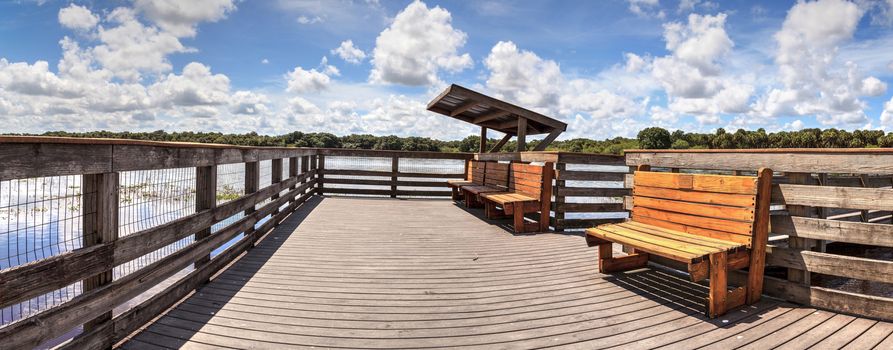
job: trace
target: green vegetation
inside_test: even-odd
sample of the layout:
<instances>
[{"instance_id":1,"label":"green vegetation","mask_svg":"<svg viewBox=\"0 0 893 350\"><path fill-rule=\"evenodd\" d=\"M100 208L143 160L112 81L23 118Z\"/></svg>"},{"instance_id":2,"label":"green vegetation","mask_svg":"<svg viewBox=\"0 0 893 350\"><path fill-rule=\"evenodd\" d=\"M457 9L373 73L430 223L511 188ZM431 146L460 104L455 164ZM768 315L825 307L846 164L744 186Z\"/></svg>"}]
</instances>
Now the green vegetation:
<instances>
[{"instance_id":1,"label":"green vegetation","mask_svg":"<svg viewBox=\"0 0 893 350\"><path fill-rule=\"evenodd\" d=\"M547 149L554 151L619 154L625 149L643 148L648 149L691 149L710 148L729 149L752 148L844 148L893 147L893 134L877 130L857 130L852 132L834 129L805 129L798 131L768 133L764 130L748 131L741 129L731 134L721 128L712 133L689 133L679 130L671 132L660 127L650 127L640 131L636 139L619 137L611 139L599 140L580 138L553 142ZM297 131L278 136L260 135L256 133L232 134L193 132L166 132L161 130L152 132L119 132L99 131L79 133L61 132L47 132L39 136L91 137L162 141L213 143L253 146L279 146L421 151L458 152L474 152L478 149L479 137L472 135L461 140L445 141L424 137L377 136L365 134L338 136L328 133L305 133ZM515 141L509 141L502 150L515 150ZM539 142L533 139L526 147L533 149ZM488 139L488 147L497 144L498 139Z\"/></svg>"}]
</instances>

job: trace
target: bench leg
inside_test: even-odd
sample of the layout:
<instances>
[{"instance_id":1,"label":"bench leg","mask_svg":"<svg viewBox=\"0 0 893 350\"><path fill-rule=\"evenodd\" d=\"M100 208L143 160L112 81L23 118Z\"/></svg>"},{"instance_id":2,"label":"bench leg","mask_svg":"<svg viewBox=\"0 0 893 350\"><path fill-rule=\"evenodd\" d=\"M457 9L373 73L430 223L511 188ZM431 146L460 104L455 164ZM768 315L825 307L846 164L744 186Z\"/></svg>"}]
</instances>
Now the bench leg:
<instances>
[{"instance_id":1,"label":"bench leg","mask_svg":"<svg viewBox=\"0 0 893 350\"><path fill-rule=\"evenodd\" d=\"M476 195L466 191L463 191L463 196L465 200L465 204L466 208L476 208L480 207L480 202L477 200Z\"/></svg>"},{"instance_id":2,"label":"bench leg","mask_svg":"<svg viewBox=\"0 0 893 350\"><path fill-rule=\"evenodd\" d=\"M524 211L519 208L515 208L513 211L513 220L514 230L518 233L523 233L528 232L526 229L525 224Z\"/></svg>"},{"instance_id":3,"label":"bench leg","mask_svg":"<svg viewBox=\"0 0 893 350\"><path fill-rule=\"evenodd\" d=\"M727 277L728 270L727 261L727 254L725 251L709 255L710 266L709 296L707 302L707 308L706 313L709 318L713 318L725 314L727 305L727 290L728 292Z\"/></svg>"},{"instance_id":4,"label":"bench leg","mask_svg":"<svg viewBox=\"0 0 893 350\"><path fill-rule=\"evenodd\" d=\"M754 262L752 258L747 274L746 297L746 304L751 305L759 301L763 290L764 269L764 265L761 260Z\"/></svg>"},{"instance_id":5,"label":"bench leg","mask_svg":"<svg viewBox=\"0 0 893 350\"><path fill-rule=\"evenodd\" d=\"M451 190L451 197L453 201L459 201L461 198L461 193L458 187L452 187Z\"/></svg>"}]
</instances>

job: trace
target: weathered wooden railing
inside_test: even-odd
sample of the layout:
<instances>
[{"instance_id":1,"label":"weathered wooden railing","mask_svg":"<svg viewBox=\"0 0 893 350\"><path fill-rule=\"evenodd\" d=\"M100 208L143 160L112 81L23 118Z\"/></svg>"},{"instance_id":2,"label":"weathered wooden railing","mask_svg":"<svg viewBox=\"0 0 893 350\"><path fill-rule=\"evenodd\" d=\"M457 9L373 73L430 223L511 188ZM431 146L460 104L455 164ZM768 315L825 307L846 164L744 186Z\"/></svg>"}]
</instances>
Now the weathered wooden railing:
<instances>
[{"instance_id":1,"label":"weathered wooden railing","mask_svg":"<svg viewBox=\"0 0 893 350\"><path fill-rule=\"evenodd\" d=\"M472 158L473 154L467 153L454 153L331 149L319 149L319 193L326 195L355 195L388 196L392 198L405 197L449 197L450 192L447 186L448 179L464 178L466 161Z\"/></svg>"},{"instance_id":2,"label":"weathered wooden railing","mask_svg":"<svg viewBox=\"0 0 893 350\"><path fill-rule=\"evenodd\" d=\"M644 164L676 171L694 171L752 172L761 167L770 167L776 174L772 194L773 210L770 243L767 259L770 276L766 276L764 294L800 303L838 311L893 320L893 222L890 215L893 210L893 149L840 150L836 149L811 149L806 150L737 150L733 151L711 150L685 151L628 151L626 161L630 167ZM853 248L855 244L861 245L860 251L878 250L878 256L867 257L841 253L839 248ZM829 276L840 279L839 284L877 285L877 288L856 289L828 285ZM632 184L631 174L626 184Z\"/></svg>"},{"instance_id":3,"label":"weathered wooden railing","mask_svg":"<svg viewBox=\"0 0 893 350\"><path fill-rule=\"evenodd\" d=\"M0 271L0 309L82 282L81 293L68 301L1 328L2 348L19 349L34 347L83 326L83 333L62 346L72 348L107 348L143 325L208 280L212 275L244 252L312 195L316 178L306 165L317 150L289 148L260 148L130 141L2 137L0 141L0 181L75 175L81 178L81 228L83 243L74 249ZM119 215L122 211L121 195L124 187L119 185L122 172L175 168L194 168L194 200L195 207L192 214L126 235L119 235ZM244 163L244 193L222 204L217 185L219 165ZM188 245L159 257L127 274L113 273L116 267L147 255L189 237L194 237ZM112 310L125 303L183 271L189 271L159 292L113 317ZM269 163L269 179L260 179L259 162ZM283 158L288 162L287 177L283 176ZM212 227L218 223L226 225L212 233ZM226 248L211 258L211 253L222 246ZM270 184L259 189L258 183Z\"/></svg>"},{"instance_id":4,"label":"weathered wooden railing","mask_svg":"<svg viewBox=\"0 0 893 350\"><path fill-rule=\"evenodd\" d=\"M628 171L623 156L564 152L521 152L519 153L483 153L475 155L475 159L492 161L538 163L551 162L555 164L556 172L553 194L551 226L557 230L588 228L598 224L621 221L628 215L623 210L623 197L629 194L629 190L623 187L624 178Z\"/></svg>"}]
</instances>

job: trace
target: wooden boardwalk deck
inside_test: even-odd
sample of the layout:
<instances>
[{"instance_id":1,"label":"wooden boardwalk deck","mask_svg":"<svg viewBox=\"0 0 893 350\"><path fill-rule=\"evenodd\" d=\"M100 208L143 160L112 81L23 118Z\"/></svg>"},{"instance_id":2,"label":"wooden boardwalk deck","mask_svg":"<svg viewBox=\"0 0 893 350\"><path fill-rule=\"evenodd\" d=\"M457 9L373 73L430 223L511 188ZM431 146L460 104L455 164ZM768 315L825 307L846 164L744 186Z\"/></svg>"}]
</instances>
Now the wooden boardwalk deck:
<instances>
[{"instance_id":1,"label":"wooden boardwalk deck","mask_svg":"<svg viewBox=\"0 0 893 350\"><path fill-rule=\"evenodd\" d=\"M582 236L558 234L516 236L496 224L481 219L447 201L334 198L314 198L267 237L259 245L206 286L132 337L123 347L132 349L155 348L442 348L517 349L555 347L574 349L624 348L787 348L893 348L893 324L807 308L765 299L757 305L733 311L714 321L702 316L706 287L652 269L612 276L597 273L596 249L587 247Z\"/></svg>"}]
</instances>

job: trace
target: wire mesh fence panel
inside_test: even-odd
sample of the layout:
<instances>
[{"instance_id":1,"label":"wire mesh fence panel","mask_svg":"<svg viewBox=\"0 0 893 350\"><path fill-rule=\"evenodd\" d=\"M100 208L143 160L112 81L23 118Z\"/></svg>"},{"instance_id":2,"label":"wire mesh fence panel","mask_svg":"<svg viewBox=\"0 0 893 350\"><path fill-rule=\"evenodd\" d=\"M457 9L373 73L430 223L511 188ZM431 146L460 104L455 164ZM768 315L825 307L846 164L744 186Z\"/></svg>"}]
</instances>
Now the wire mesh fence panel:
<instances>
[{"instance_id":1,"label":"wire mesh fence panel","mask_svg":"<svg viewBox=\"0 0 893 350\"><path fill-rule=\"evenodd\" d=\"M446 175L455 174L463 174L465 170L465 160L457 159L435 159L413 158L400 158L398 166L398 172L403 173L440 174ZM397 190L420 191L441 191L448 192L447 187L445 185L449 177L408 177L402 176L397 179L401 181L424 182L436 182L443 183L443 186L398 186ZM400 196L411 198L443 198L439 196Z\"/></svg>"},{"instance_id":2,"label":"wire mesh fence panel","mask_svg":"<svg viewBox=\"0 0 893 350\"><path fill-rule=\"evenodd\" d=\"M372 171L391 172L392 168L392 159L383 157L367 157L345 156L327 156L325 159L325 168L328 170L351 170ZM360 184L324 183L326 188L360 189L375 190L390 190L390 185ZM390 176L341 175L340 175L324 175L328 179L344 179L367 180L391 180ZM366 196L374 196L378 197L383 195L355 194L326 193L329 195Z\"/></svg>"},{"instance_id":3,"label":"wire mesh fence panel","mask_svg":"<svg viewBox=\"0 0 893 350\"><path fill-rule=\"evenodd\" d=\"M272 161L270 160L259 161L259 169L258 190L269 186L272 184ZM260 208L272 201L268 198L256 204L256 208Z\"/></svg>"},{"instance_id":4,"label":"wire mesh fence panel","mask_svg":"<svg viewBox=\"0 0 893 350\"><path fill-rule=\"evenodd\" d=\"M177 168L175 169L149 170L122 172L119 175L119 238L182 218L195 213L196 184L196 168ZM193 237L190 236L167 246L115 267L112 278L117 279L129 274L187 246L193 242Z\"/></svg>"},{"instance_id":5,"label":"wire mesh fence panel","mask_svg":"<svg viewBox=\"0 0 893 350\"><path fill-rule=\"evenodd\" d=\"M245 167L244 163L236 163L232 164L223 164L217 166L217 179L216 200L218 205L238 198L245 194Z\"/></svg>"},{"instance_id":6,"label":"wire mesh fence panel","mask_svg":"<svg viewBox=\"0 0 893 350\"><path fill-rule=\"evenodd\" d=\"M5 269L47 258L83 247L84 238L82 217L87 214L83 205L82 194L82 176L74 175L0 181L0 269ZM18 304L11 305L0 310L0 324L4 325L32 315L67 301L81 292L80 282Z\"/></svg>"}]
</instances>

